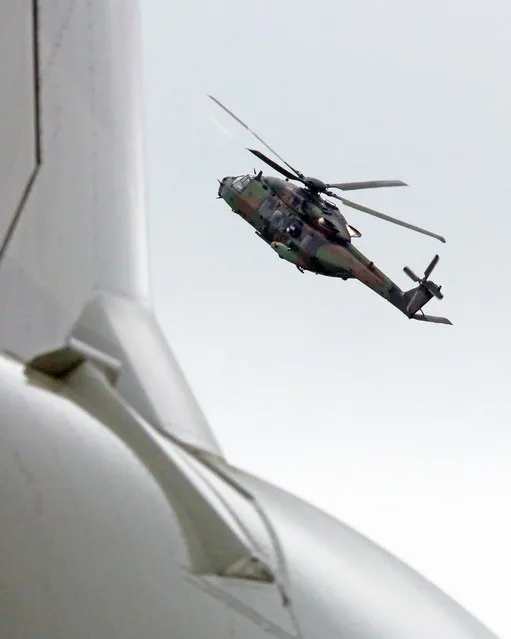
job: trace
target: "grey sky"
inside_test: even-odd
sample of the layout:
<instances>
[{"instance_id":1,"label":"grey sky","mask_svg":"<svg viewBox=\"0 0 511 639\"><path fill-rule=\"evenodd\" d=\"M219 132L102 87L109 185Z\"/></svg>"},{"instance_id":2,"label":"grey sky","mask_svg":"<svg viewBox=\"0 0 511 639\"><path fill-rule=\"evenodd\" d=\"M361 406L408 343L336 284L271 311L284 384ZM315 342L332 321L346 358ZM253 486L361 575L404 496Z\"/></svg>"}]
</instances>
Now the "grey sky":
<instances>
[{"instance_id":1,"label":"grey sky","mask_svg":"<svg viewBox=\"0 0 511 639\"><path fill-rule=\"evenodd\" d=\"M312 501L390 549L445 589L504 638L511 637L509 606L511 472L509 294L511 91L509 79L511 6L507 1L453 2L261 0L257 3L143 0L147 152L151 253L156 310L183 369L230 460ZM444 286L444 302L432 301L427 311L451 318L454 328L410 322L364 286L301 273L277 257L216 195L218 178L265 168L243 148L260 145L206 98L210 92L232 109L295 167L328 181L398 178L409 182L409 188L353 193L350 198L444 235L447 245L350 210L346 217L364 234L356 245L403 288L412 285L401 270L405 264L421 273L437 251L441 257L433 279Z\"/></svg>"}]
</instances>

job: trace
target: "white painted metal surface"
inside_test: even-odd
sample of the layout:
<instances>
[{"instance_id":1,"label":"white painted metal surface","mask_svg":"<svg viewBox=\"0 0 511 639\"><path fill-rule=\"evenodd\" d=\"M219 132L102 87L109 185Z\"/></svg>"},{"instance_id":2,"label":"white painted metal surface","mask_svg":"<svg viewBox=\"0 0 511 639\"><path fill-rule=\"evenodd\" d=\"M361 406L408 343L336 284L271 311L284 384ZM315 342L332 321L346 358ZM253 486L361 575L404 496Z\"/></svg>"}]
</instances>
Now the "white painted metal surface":
<instances>
[{"instance_id":1,"label":"white painted metal surface","mask_svg":"<svg viewBox=\"0 0 511 639\"><path fill-rule=\"evenodd\" d=\"M0 209L0 287L0 347L26 360L62 346L82 313L100 295L113 298L109 309L129 308L121 323L134 331L124 342L125 350L141 353L143 348L152 347L155 357L128 359L120 385L143 414L157 422L159 426L194 447L220 455L219 447L164 338L152 313L148 275L141 94L138 4L132 0L42 2L38 0L0 3L0 79L8 89L0 91L0 189L2 193ZM99 340L107 338L99 326L90 326ZM144 345L137 347L137 339L145 334ZM101 325L108 334L108 319ZM42 162L37 169L38 154Z\"/></svg>"},{"instance_id":2,"label":"white painted metal surface","mask_svg":"<svg viewBox=\"0 0 511 639\"><path fill-rule=\"evenodd\" d=\"M12 236L4 251L0 271L0 297L3 302L0 317L0 334L5 348L25 358L60 345L85 304L97 290L109 291L146 301L149 296L146 248L146 228L140 107L139 44L138 12L135 2L41 2L19 3L2 2L0 6L0 23L7 31L21 21L10 17L14 6L16 14L24 6L22 43L16 45L25 53L32 36L26 25L28 12L37 9L37 31L35 38L39 46L39 96L42 163ZM14 67L11 55L6 51L0 62L1 77L8 76L14 93L22 96L12 108L29 95L27 76L29 63L25 61L21 75ZM19 113L19 124L25 123L34 107L33 99ZM32 118L22 133L27 145L33 143ZM32 163L26 161L19 179L26 180ZM13 177L5 173L0 176L2 191ZM16 42L16 33L8 37ZM2 96L1 106L8 101Z\"/></svg>"},{"instance_id":3,"label":"white painted metal surface","mask_svg":"<svg viewBox=\"0 0 511 639\"><path fill-rule=\"evenodd\" d=\"M29 190L38 166L37 90L37 83L34 71L37 66L36 52L34 38L34 14L31 0L19 0L11 4L4 3L0 24L0 60L6 61L0 64L0 129L0 180L2 185L0 203L0 254L11 228Z\"/></svg>"}]
</instances>

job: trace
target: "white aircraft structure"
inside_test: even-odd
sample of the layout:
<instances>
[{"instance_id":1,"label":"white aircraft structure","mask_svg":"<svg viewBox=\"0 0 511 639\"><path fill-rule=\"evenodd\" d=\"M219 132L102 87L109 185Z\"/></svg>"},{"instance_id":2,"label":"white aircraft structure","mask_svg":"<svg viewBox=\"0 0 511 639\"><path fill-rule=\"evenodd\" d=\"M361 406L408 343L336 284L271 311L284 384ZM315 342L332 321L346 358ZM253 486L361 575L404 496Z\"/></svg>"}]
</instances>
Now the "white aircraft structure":
<instances>
[{"instance_id":1,"label":"white aircraft structure","mask_svg":"<svg viewBox=\"0 0 511 639\"><path fill-rule=\"evenodd\" d=\"M358 533L296 497L229 464L191 392L153 315L147 259L138 8L135 0L1 0L0 11L0 447L0 639L496 639L494 635L465 610L406 565Z\"/></svg>"}]
</instances>

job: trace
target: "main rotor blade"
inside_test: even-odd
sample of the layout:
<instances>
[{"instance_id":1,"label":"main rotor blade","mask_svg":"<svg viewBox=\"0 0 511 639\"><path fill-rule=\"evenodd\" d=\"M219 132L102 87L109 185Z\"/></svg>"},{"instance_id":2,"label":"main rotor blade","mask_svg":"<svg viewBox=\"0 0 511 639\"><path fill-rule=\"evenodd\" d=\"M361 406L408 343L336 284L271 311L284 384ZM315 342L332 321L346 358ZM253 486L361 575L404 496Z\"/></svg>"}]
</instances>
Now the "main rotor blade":
<instances>
[{"instance_id":1,"label":"main rotor blade","mask_svg":"<svg viewBox=\"0 0 511 639\"><path fill-rule=\"evenodd\" d=\"M207 95L211 99L225 111L242 126L247 130L257 139L299 177L303 179L303 174L298 171L284 160L277 152L273 149L261 138L252 130L239 118L212 95Z\"/></svg>"},{"instance_id":2,"label":"main rotor blade","mask_svg":"<svg viewBox=\"0 0 511 639\"><path fill-rule=\"evenodd\" d=\"M289 179L296 180L301 180L298 176L293 174L286 169L275 162L266 156L261 152L257 150L251 149L247 149L257 157L266 163L274 169Z\"/></svg>"},{"instance_id":3,"label":"main rotor blade","mask_svg":"<svg viewBox=\"0 0 511 639\"><path fill-rule=\"evenodd\" d=\"M386 187L409 186L402 181L398 180L381 180L379 181L365 181L359 182L337 183L327 184L326 187L329 188L337 188L345 191L354 190L378 188Z\"/></svg>"},{"instance_id":4,"label":"main rotor blade","mask_svg":"<svg viewBox=\"0 0 511 639\"><path fill-rule=\"evenodd\" d=\"M341 197L331 192L326 195L328 195L342 201L345 205L387 221L404 227L434 238L444 243L447 241L441 236L421 228L395 218L389 216Z\"/></svg>"}]
</instances>

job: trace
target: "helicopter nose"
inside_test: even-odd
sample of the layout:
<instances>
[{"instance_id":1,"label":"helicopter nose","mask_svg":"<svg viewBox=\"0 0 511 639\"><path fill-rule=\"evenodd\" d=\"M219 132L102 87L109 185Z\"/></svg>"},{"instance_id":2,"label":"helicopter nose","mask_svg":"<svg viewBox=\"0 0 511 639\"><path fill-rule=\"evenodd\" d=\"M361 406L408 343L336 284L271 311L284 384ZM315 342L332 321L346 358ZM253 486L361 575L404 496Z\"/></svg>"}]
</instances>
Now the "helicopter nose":
<instances>
[{"instance_id":1,"label":"helicopter nose","mask_svg":"<svg viewBox=\"0 0 511 639\"><path fill-rule=\"evenodd\" d=\"M219 180L218 179L219 185L218 192L218 196L220 199L223 187L227 186L232 182L233 178L232 176L226 176Z\"/></svg>"},{"instance_id":2,"label":"helicopter nose","mask_svg":"<svg viewBox=\"0 0 511 639\"><path fill-rule=\"evenodd\" d=\"M220 180L216 180L219 182L218 195L218 197L220 197L222 188L228 178L229 177L224 177Z\"/></svg>"}]
</instances>

